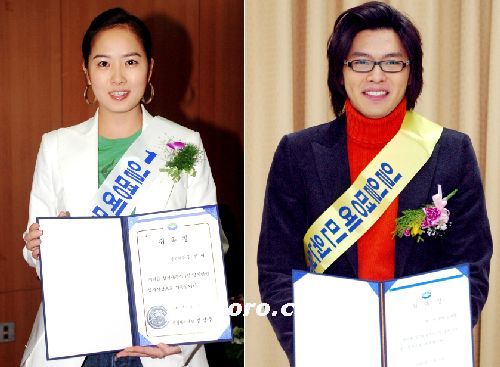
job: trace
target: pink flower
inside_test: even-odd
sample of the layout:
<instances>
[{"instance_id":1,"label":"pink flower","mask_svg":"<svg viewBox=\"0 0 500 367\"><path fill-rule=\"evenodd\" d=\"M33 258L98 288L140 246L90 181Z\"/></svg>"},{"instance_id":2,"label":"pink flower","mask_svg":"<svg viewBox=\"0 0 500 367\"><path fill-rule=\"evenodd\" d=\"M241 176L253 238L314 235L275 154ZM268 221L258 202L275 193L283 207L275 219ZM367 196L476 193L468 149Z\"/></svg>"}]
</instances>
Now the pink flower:
<instances>
[{"instance_id":1,"label":"pink flower","mask_svg":"<svg viewBox=\"0 0 500 367\"><path fill-rule=\"evenodd\" d=\"M441 213L439 209L434 207L426 207L422 209L424 212L426 216L421 226L422 230L423 229L436 226L439 222L440 217Z\"/></svg>"},{"instance_id":2,"label":"pink flower","mask_svg":"<svg viewBox=\"0 0 500 367\"><path fill-rule=\"evenodd\" d=\"M177 141L173 141L175 142L171 142L167 143L167 146L172 149L176 150L181 149L185 147L185 144L183 142Z\"/></svg>"},{"instance_id":3,"label":"pink flower","mask_svg":"<svg viewBox=\"0 0 500 367\"><path fill-rule=\"evenodd\" d=\"M449 210L444 207L447 205L447 200L443 199L441 185L438 185L438 193L432 196L434 206L422 208L426 216L422 224L421 228L423 229L431 227L442 227L446 228L446 224L449 219Z\"/></svg>"},{"instance_id":4,"label":"pink flower","mask_svg":"<svg viewBox=\"0 0 500 367\"><path fill-rule=\"evenodd\" d=\"M432 196L433 202L435 207L439 210L440 214L439 222L443 224L447 223L449 219L449 210L444 207L447 205L447 200L443 199L441 185L438 185L438 193Z\"/></svg>"},{"instance_id":5,"label":"pink flower","mask_svg":"<svg viewBox=\"0 0 500 367\"><path fill-rule=\"evenodd\" d=\"M433 203L413 210L403 210L403 216L396 218L396 231L393 233L399 237L417 236L417 243L423 241L423 235L430 236L436 236L440 235L449 228L451 222L449 222L450 212L446 207L447 203L458 191L458 189L454 190L443 199L441 185L438 185L438 193L432 196ZM424 213L424 217L420 211L421 209Z\"/></svg>"}]
</instances>

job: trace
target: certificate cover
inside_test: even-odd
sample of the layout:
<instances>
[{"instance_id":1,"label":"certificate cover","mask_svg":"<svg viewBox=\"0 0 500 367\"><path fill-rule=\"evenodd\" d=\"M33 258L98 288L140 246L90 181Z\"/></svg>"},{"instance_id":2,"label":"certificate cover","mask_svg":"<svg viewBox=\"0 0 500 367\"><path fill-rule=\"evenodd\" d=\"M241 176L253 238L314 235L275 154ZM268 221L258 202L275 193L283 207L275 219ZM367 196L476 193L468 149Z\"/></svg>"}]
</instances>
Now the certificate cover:
<instances>
[{"instance_id":1,"label":"certificate cover","mask_svg":"<svg viewBox=\"0 0 500 367\"><path fill-rule=\"evenodd\" d=\"M219 222L217 206L193 208L124 217L84 217L36 218L43 232L40 257L44 315L46 331L47 359L54 359L123 349L131 345L182 344L231 340L231 333Z\"/></svg>"},{"instance_id":2,"label":"certificate cover","mask_svg":"<svg viewBox=\"0 0 500 367\"><path fill-rule=\"evenodd\" d=\"M297 271L293 271L295 360L297 367L302 367L329 364L333 366L361 367L422 367L473 367L473 351L468 266L464 265L409 277L383 282L372 282Z\"/></svg>"}]
</instances>

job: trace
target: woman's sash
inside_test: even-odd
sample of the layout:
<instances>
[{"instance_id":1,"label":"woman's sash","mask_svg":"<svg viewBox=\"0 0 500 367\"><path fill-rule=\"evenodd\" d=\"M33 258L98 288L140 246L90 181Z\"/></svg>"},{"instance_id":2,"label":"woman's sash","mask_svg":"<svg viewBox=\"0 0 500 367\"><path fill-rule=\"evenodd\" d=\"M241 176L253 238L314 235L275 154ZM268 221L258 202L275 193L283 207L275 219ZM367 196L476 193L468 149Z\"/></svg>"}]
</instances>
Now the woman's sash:
<instances>
[{"instance_id":1,"label":"woman's sash","mask_svg":"<svg viewBox=\"0 0 500 367\"><path fill-rule=\"evenodd\" d=\"M339 257L346 251L375 223L431 156L435 146L444 128L411 111L407 111L401 128L391 141L382 149L360 174L352 185L324 212L318 217L305 234L303 241L306 260L310 271L318 273L322 273Z\"/></svg>"},{"instance_id":2,"label":"woman's sash","mask_svg":"<svg viewBox=\"0 0 500 367\"><path fill-rule=\"evenodd\" d=\"M93 201L92 216L102 217L113 216L124 216L132 214L135 207L135 202L140 193L147 191L147 186L160 174L161 156L163 149L162 144L158 139L167 137L169 125L161 119L156 117L148 119L148 123L139 136L131 145L113 169L108 175L100 187Z\"/></svg>"}]
</instances>

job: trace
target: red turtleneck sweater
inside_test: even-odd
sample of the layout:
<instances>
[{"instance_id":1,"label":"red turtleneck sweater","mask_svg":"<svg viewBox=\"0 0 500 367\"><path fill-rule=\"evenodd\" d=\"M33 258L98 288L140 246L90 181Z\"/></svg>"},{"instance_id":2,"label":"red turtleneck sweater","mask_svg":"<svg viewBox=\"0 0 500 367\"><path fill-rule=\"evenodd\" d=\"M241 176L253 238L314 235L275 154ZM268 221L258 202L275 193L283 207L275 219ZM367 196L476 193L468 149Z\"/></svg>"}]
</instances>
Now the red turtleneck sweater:
<instances>
[{"instance_id":1,"label":"red turtleneck sweater","mask_svg":"<svg viewBox=\"0 0 500 367\"><path fill-rule=\"evenodd\" d=\"M382 118L376 119L368 118L360 114L352 105L349 100L346 101L345 108L347 119L347 143L351 182L352 183L369 163L388 142L393 138L400 128L406 112L406 99L404 98L390 114ZM395 241L392 234L395 228L395 221L397 216L398 198L396 198L380 218L358 241L358 278L363 279L382 281L394 278L395 258Z\"/></svg>"}]
</instances>

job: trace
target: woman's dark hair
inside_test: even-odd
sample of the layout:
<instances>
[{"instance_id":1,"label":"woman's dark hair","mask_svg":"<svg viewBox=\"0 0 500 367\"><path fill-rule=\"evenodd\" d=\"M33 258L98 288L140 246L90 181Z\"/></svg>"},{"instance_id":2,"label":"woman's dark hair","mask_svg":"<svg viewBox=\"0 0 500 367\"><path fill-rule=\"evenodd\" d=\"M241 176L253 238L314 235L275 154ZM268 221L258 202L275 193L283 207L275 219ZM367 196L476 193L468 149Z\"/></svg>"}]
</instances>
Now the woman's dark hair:
<instances>
[{"instance_id":1,"label":"woman's dark hair","mask_svg":"<svg viewBox=\"0 0 500 367\"><path fill-rule=\"evenodd\" d=\"M410 63L410 72L408 84L406 89L407 109L415 108L416 101L421 92L423 84L422 50L420 34L416 28L408 18L389 5L375 1L371 1L344 11L337 19L328 43L327 56L329 64L328 77L328 84L332 106L336 116L342 115L347 94L343 82L343 67L355 37L360 31L378 29L392 29L398 36L409 57Z\"/></svg>"},{"instance_id":2,"label":"woman's dark hair","mask_svg":"<svg viewBox=\"0 0 500 367\"><path fill-rule=\"evenodd\" d=\"M133 32L134 32L141 42L146 54L148 62L149 63L151 59L152 48L151 35L145 23L135 16L130 14L121 8L113 8L103 12L93 19L83 38L82 45L82 54L86 68L88 66L89 56L91 51L92 43L95 36L101 31L113 28L119 26L126 26Z\"/></svg>"}]
</instances>

